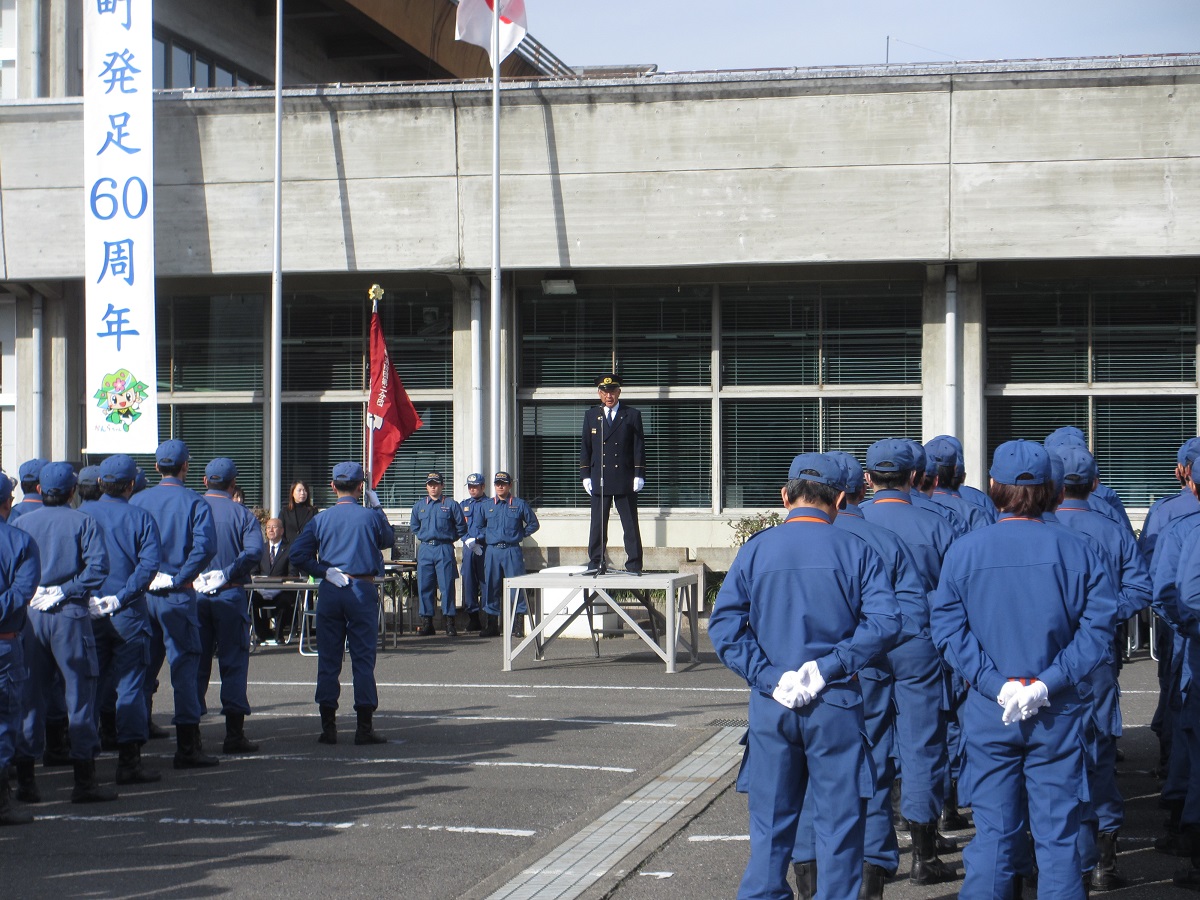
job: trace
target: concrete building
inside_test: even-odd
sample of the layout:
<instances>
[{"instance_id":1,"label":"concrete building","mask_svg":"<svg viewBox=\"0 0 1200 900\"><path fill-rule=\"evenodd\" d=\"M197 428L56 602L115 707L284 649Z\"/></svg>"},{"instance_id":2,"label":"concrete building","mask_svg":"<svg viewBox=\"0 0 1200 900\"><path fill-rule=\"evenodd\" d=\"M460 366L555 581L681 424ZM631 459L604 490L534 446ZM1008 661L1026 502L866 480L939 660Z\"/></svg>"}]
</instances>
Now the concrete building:
<instances>
[{"instance_id":1,"label":"concrete building","mask_svg":"<svg viewBox=\"0 0 1200 900\"><path fill-rule=\"evenodd\" d=\"M990 448L1012 436L1038 439L1061 424L1087 432L1107 480L1136 512L1173 490L1174 450L1197 431L1196 323L1200 286L1200 55L735 72L575 76L518 72L506 82L502 122L503 384L493 385L471 351L472 317L486 335L490 252L490 86L476 79L381 83L379 59L331 59L330 48L356 45L318 38L354 26L376 37L389 3L316 3L297 20L287 83L322 82L285 91L283 477L324 482L330 461L361 455L369 284L387 288L383 313L393 360L427 425L405 444L381 487L386 505L405 510L423 491L424 472L440 467L460 487L470 470L510 468L544 523L536 538L546 563L581 561L588 516L575 465L581 412L594 398L591 378L615 364L628 381L624 399L644 410L651 463L641 509L651 568L697 559L720 569L729 555L730 520L777 504L781 474L799 449L864 450L876 437L957 432L967 445L968 482L984 485ZM185 437L196 456L235 455L252 501L261 499L270 330L272 95L255 85L179 89L166 71L177 41L191 72L269 73L272 20L247 3L222 0L226 20L160 0L165 88L156 99L156 223L161 433ZM77 459L83 404L81 106L66 74L49 78L62 91L24 91L0 104L0 460L7 471L32 454ZM501 394L501 459L472 460L474 386ZM437 77L465 75L433 52L426 68ZM18 86L29 61L17 43Z\"/></svg>"}]
</instances>

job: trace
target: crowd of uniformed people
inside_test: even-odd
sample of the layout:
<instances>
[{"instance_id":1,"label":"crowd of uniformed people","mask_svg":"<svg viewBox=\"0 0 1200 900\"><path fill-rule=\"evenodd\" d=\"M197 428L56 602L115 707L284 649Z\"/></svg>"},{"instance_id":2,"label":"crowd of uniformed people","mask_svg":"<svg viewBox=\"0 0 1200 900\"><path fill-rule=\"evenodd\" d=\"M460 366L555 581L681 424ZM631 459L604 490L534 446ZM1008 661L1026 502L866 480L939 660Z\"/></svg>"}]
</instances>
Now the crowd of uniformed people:
<instances>
[{"instance_id":1,"label":"crowd of uniformed people","mask_svg":"<svg viewBox=\"0 0 1200 900\"><path fill-rule=\"evenodd\" d=\"M1124 805L1115 777L1121 724L1119 679L1128 622L1151 606L1159 657L1160 699L1153 727L1160 738L1167 826L1155 849L1189 861L1173 878L1178 886L1200 891L1200 693L1190 690L1192 666L1200 663L1200 504L1191 468L1200 454L1200 437L1180 447L1176 471L1181 491L1154 504L1137 538L1119 497L1104 484L1081 431L1065 426L1039 442L1016 440L1000 445L990 463L988 493L966 487L961 443L945 434L928 442L882 439L866 450L865 468L847 452L803 453L795 457L781 492L785 521L754 536L739 550L712 609L708 631L720 659L750 684L749 729L737 788L749 795L750 857L737 894L741 898L791 898L790 869L800 898L879 898L901 864L897 829L911 835L910 880L923 886L958 878L938 855L952 847L943 834L969 826L964 809L973 814L975 836L964 849L961 897L1017 898L1034 882L1039 896L1066 900L1125 886L1115 858Z\"/></svg>"}]
</instances>

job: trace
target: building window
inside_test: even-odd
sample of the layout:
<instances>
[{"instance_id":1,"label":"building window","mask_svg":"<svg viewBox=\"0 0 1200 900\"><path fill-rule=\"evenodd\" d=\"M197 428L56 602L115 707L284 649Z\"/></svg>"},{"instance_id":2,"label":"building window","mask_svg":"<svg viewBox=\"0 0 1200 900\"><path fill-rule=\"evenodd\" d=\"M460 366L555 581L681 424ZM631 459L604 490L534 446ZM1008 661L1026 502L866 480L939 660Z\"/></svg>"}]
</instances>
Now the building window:
<instances>
[{"instance_id":1,"label":"building window","mask_svg":"<svg viewBox=\"0 0 1200 900\"><path fill-rule=\"evenodd\" d=\"M985 287L987 326L987 422L989 459L997 444L1016 437L1039 441L1056 428L1072 424L1087 434L1104 482L1115 489L1130 507L1147 507L1157 498L1178 491L1172 467L1178 446L1197 432L1196 317L1197 279L1086 279L1067 281L1017 281Z\"/></svg>"},{"instance_id":2,"label":"building window","mask_svg":"<svg viewBox=\"0 0 1200 900\"><path fill-rule=\"evenodd\" d=\"M164 30L156 28L153 40L153 84L155 89L218 88L227 88L266 84L270 82L244 70L229 61L221 59L209 51Z\"/></svg>"}]
</instances>

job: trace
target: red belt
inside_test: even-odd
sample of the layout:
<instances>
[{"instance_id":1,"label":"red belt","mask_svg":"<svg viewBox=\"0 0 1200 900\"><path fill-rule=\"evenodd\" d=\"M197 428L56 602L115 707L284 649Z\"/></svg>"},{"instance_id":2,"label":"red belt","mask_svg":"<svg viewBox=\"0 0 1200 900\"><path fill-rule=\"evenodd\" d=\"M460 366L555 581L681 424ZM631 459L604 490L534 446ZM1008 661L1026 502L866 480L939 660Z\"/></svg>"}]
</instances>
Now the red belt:
<instances>
[{"instance_id":1,"label":"red belt","mask_svg":"<svg viewBox=\"0 0 1200 900\"><path fill-rule=\"evenodd\" d=\"M0 635L0 640L14 640L19 637L19 632L2 632Z\"/></svg>"},{"instance_id":2,"label":"red belt","mask_svg":"<svg viewBox=\"0 0 1200 900\"><path fill-rule=\"evenodd\" d=\"M1038 682L1037 677L1033 677L1029 678L1008 678L1008 682L1017 682L1024 686L1028 686Z\"/></svg>"}]
</instances>

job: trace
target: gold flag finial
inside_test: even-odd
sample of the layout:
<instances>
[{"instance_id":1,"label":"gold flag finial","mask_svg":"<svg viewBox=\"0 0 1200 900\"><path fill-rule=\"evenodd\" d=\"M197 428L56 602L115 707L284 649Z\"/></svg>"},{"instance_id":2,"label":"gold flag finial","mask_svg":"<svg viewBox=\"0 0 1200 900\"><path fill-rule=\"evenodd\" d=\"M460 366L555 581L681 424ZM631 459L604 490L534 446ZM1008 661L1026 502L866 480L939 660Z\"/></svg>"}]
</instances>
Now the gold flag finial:
<instances>
[{"instance_id":1,"label":"gold flag finial","mask_svg":"<svg viewBox=\"0 0 1200 900\"><path fill-rule=\"evenodd\" d=\"M385 291L379 284L373 284L368 291L368 296L373 302L377 302L383 298Z\"/></svg>"}]
</instances>

